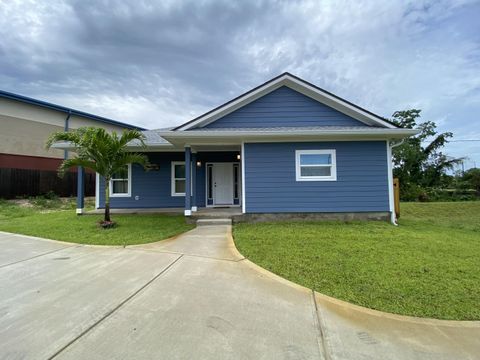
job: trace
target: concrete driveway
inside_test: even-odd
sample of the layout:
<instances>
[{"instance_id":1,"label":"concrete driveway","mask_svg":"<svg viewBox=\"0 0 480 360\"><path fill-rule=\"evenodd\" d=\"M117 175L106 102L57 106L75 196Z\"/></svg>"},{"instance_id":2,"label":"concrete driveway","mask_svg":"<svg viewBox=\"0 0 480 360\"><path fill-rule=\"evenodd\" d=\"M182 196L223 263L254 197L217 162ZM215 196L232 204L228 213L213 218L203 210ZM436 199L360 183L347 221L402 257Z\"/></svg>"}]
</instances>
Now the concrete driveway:
<instances>
[{"instance_id":1,"label":"concrete driveway","mask_svg":"<svg viewBox=\"0 0 480 360\"><path fill-rule=\"evenodd\" d=\"M445 322L410 319L367 310L328 298L274 276L242 258L235 249L231 240L229 226L202 226L175 239L147 245L124 248L82 246L4 233L0 235L0 359L292 359L480 359L480 326L478 322Z\"/></svg>"}]
</instances>

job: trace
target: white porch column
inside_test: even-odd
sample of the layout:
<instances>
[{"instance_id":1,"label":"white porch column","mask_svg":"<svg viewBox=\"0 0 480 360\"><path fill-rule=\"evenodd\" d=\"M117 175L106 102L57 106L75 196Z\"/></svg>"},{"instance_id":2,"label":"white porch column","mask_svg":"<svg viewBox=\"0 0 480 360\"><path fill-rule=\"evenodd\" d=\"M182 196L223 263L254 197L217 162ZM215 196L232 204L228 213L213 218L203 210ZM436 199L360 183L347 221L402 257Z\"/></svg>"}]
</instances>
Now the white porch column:
<instances>
[{"instance_id":1,"label":"white porch column","mask_svg":"<svg viewBox=\"0 0 480 360\"><path fill-rule=\"evenodd\" d=\"M192 191L191 208L192 212L196 212L197 210L196 186L197 168L196 164L197 162L197 154L196 152L192 152L191 157L191 164L192 172L191 176L192 182Z\"/></svg>"},{"instance_id":2,"label":"white porch column","mask_svg":"<svg viewBox=\"0 0 480 360\"><path fill-rule=\"evenodd\" d=\"M191 150L190 146L186 146L185 149L185 211L184 209L185 216L191 216L191 185L192 187L191 180Z\"/></svg>"}]
</instances>

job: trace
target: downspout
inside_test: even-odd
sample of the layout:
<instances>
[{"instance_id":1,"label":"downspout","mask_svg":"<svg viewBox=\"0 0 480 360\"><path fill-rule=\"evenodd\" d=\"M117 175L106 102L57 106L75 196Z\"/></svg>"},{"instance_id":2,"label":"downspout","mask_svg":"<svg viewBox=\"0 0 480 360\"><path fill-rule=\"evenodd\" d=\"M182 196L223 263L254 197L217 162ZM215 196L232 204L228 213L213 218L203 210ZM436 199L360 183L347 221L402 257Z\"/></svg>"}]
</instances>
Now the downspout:
<instances>
[{"instance_id":1,"label":"downspout","mask_svg":"<svg viewBox=\"0 0 480 360\"><path fill-rule=\"evenodd\" d=\"M66 116L64 127L64 131L67 132L69 131L69 122L71 115L71 110L69 110L68 113L67 118ZM64 159L66 160L68 157L68 150L64 150Z\"/></svg>"},{"instance_id":2,"label":"downspout","mask_svg":"<svg viewBox=\"0 0 480 360\"><path fill-rule=\"evenodd\" d=\"M393 148L394 148L403 144L405 140L401 139L398 143L393 143L389 141L387 141L388 150L389 172L389 194L391 192L393 196L393 160L392 153ZM398 226L398 224L395 211L395 207L393 206L394 198L390 194L389 196L391 204L391 223L396 226Z\"/></svg>"}]
</instances>

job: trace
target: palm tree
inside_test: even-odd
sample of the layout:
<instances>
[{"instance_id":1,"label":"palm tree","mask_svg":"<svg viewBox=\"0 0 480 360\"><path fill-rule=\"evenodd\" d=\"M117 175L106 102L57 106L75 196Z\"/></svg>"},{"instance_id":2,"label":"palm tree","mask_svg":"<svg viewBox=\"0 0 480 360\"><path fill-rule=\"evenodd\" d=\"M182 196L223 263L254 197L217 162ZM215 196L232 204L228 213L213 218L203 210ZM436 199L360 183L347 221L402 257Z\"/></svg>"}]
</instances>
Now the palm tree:
<instances>
[{"instance_id":1,"label":"palm tree","mask_svg":"<svg viewBox=\"0 0 480 360\"><path fill-rule=\"evenodd\" d=\"M135 163L142 165L145 168L148 163L148 156L141 154L127 151L127 144L132 141L145 147L144 136L139 130L123 130L120 137L116 132L108 133L102 128L85 127L67 132L56 132L51 134L46 144L47 149L51 148L54 143L65 142L69 143L74 149L77 155L75 158L64 160L58 170L60 178L68 169L79 166L90 169L96 172L105 179L105 205L104 222L110 222L110 181L115 173L123 172L128 164Z\"/></svg>"}]
</instances>

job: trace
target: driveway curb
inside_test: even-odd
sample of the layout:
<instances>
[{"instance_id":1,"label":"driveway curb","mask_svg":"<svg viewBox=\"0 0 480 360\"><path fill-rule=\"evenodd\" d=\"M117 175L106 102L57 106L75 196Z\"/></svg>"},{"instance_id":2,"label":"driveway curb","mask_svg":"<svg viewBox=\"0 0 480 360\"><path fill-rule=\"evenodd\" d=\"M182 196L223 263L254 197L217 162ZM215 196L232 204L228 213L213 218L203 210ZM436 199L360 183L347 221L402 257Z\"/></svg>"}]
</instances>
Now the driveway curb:
<instances>
[{"instance_id":1,"label":"driveway curb","mask_svg":"<svg viewBox=\"0 0 480 360\"><path fill-rule=\"evenodd\" d=\"M480 328L480 321L460 320L445 320L430 318L422 318L418 317L395 314L372 309L357 305L322 294L286 279L265 269L249 260L236 248L230 225L227 237L231 244L231 248L235 255L244 258L243 262L250 267L263 275L302 291L314 293L316 298L320 300L328 303L332 306L344 310L361 313L372 316L405 322L436 326L440 326L464 328Z\"/></svg>"}]
</instances>

